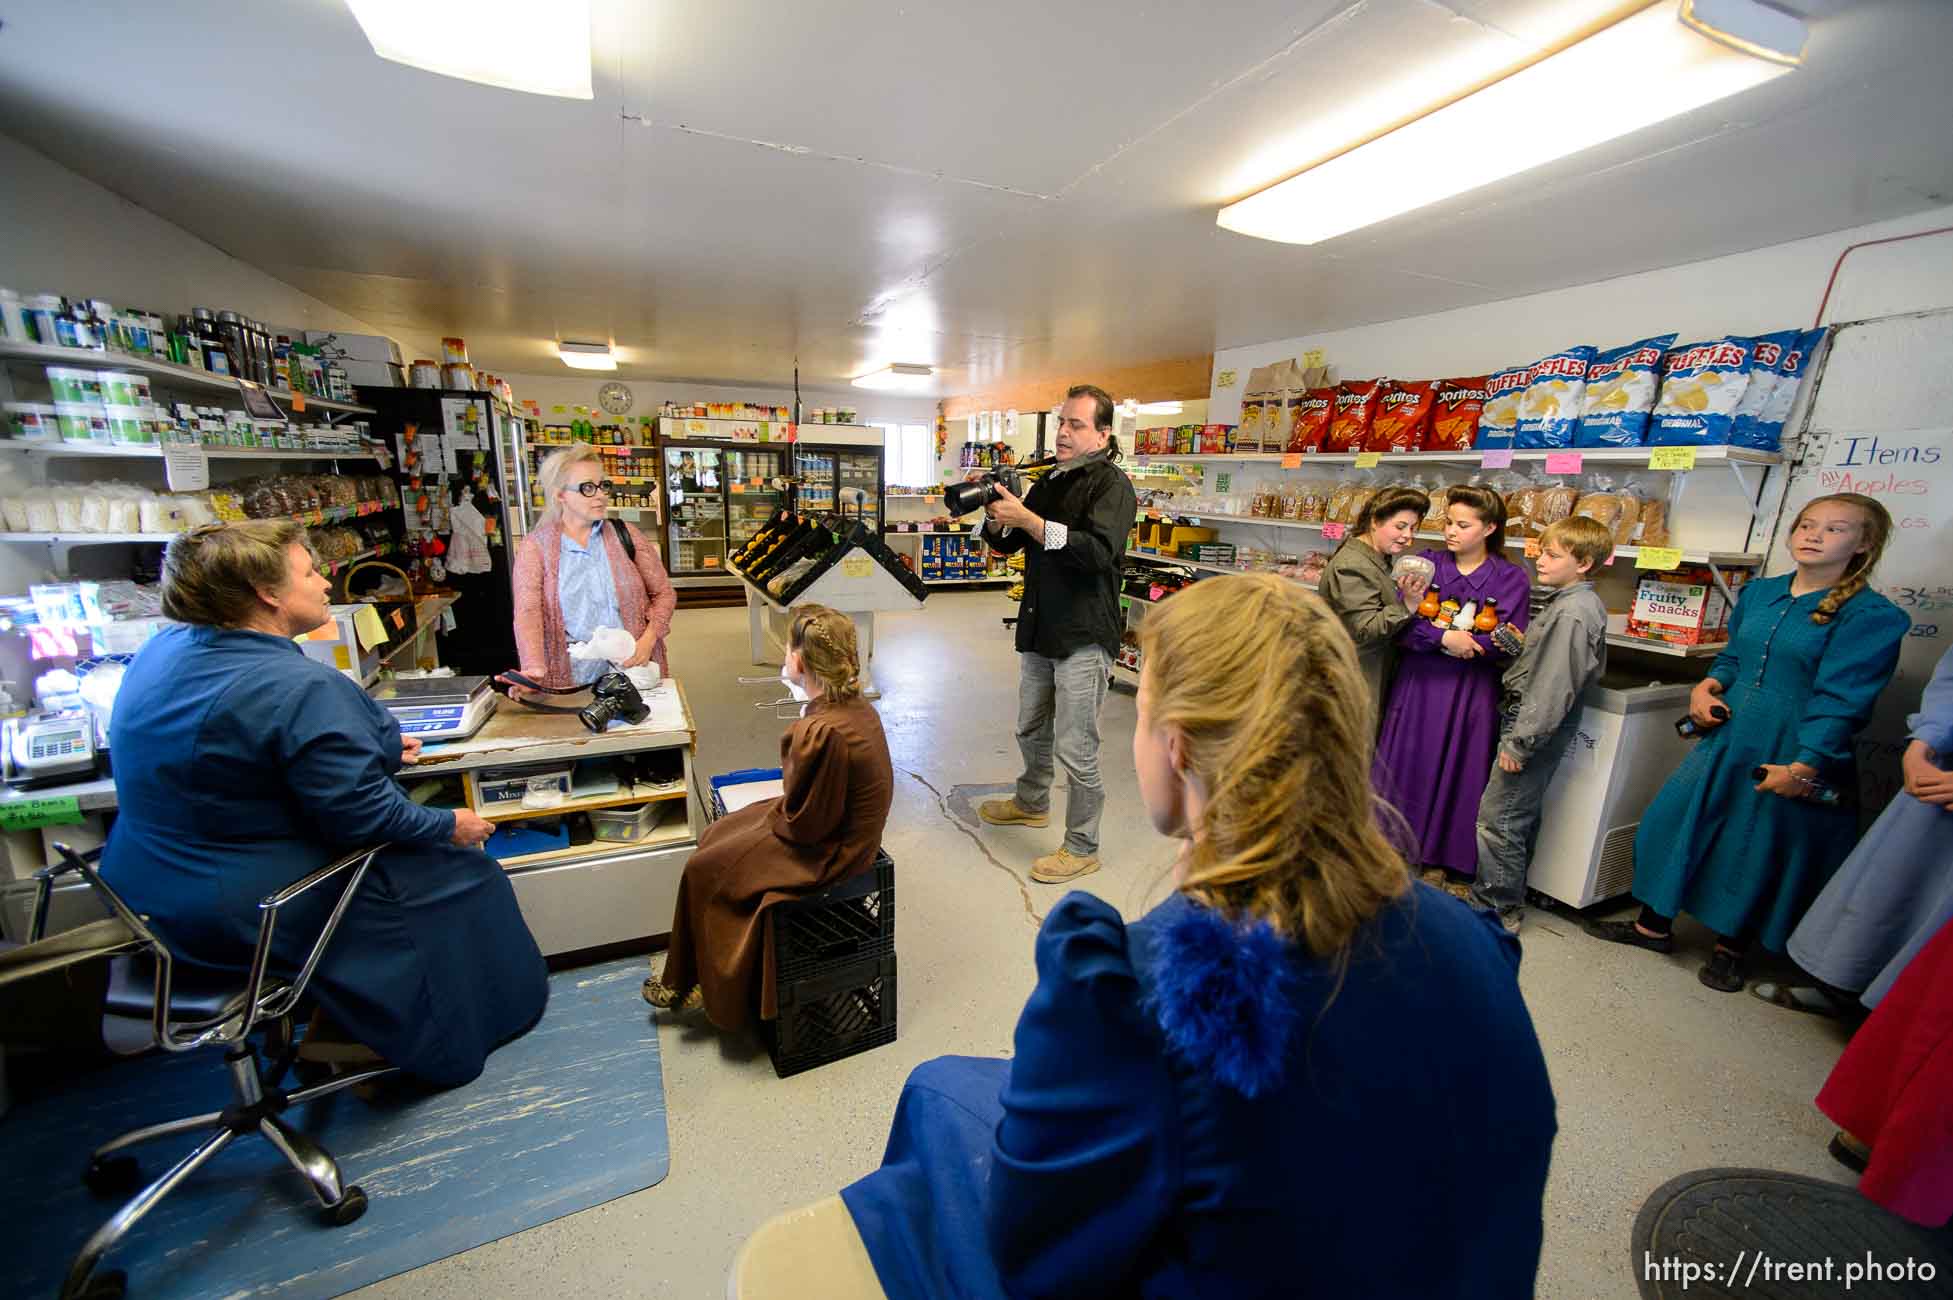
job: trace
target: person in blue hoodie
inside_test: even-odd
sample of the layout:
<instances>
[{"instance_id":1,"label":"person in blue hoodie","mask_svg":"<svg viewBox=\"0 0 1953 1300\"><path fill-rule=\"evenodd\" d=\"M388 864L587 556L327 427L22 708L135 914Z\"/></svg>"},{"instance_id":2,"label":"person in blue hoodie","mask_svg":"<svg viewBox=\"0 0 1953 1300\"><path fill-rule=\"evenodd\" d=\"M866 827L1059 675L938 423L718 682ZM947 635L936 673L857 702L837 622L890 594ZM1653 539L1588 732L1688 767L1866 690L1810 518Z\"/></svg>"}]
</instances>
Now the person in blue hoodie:
<instances>
[{"instance_id":1,"label":"person in blue hoodie","mask_svg":"<svg viewBox=\"0 0 1953 1300\"><path fill-rule=\"evenodd\" d=\"M1141 637L1143 669L1134 752L1142 798L1157 829L1180 843L1171 896L1132 925L1101 898L1073 891L1046 918L1036 944L1038 984L1019 1020L1012 1060L944 1057L916 1068L903 1090L881 1168L840 1193L889 1296L1215 1296L1513 1297L1532 1294L1542 1239L1542 1201L1557 1118L1543 1055L1516 980L1520 944L1496 920L1413 878L1380 822L1368 779L1375 726L1352 642L1326 604L1285 578L1256 575L1203 580L1148 615ZM1406 1208L1418 1218L1414 1243L1405 1238Z\"/></svg>"}]
</instances>

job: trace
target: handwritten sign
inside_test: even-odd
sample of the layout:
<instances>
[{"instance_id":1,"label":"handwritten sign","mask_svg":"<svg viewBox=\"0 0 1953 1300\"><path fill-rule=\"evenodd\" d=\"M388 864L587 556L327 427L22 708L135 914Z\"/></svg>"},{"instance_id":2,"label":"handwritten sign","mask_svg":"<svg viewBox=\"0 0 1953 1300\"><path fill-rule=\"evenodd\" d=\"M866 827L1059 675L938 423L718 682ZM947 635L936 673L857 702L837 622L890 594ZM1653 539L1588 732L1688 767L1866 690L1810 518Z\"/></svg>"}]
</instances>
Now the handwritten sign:
<instances>
[{"instance_id":1,"label":"handwritten sign","mask_svg":"<svg viewBox=\"0 0 1953 1300\"><path fill-rule=\"evenodd\" d=\"M1583 468L1583 456L1582 452L1551 452L1546 456L1544 469L1547 474L1560 475L1581 473Z\"/></svg>"},{"instance_id":2,"label":"handwritten sign","mask_svg":"<svg viewBox=\"0 0 1953 1300\"><path fill-rule=\"evenodd\" d=\"M1320 348L1306 350L1302 359L1304 367L1312 369L1323 366L1325 359L1325 351Z\"/></svg>"},{"instance_id":3,"label":"handwritten sign","mask_svg":"<svg viewBox=\"0 0 1953 1300\"><path fill-rule=\"evenodd\" d=\"M71 796L57 796L9 800L0 804L0 830L11 831L28 830L48 826L80 824L84 819L79 809L77 797Z\"/></svg>"},{"instance_id":4,"label":"handwritten sign","mask_svg":"<svg viewBox=\"0 0 1953 1300\"><path fill-rule=\"evenodd\" d=\"M1281 464L1282 469L1295 469L1300 467L1302 462L1302 452L1291 452L1284 455Z\"/></svg>"},{"instance_id":5,"label":"handwritten sign","mask_svg":"<svg viewBox=\"0 0 1953 1300\"><path fill-rule=\"evenodd\" d=\"M1692 471L1696 465L1696 451L1694 447L1676 446L1652 448L1650 454L1649 466L1651 470L1673 471Z\"/></svg>"},{"instance_id":6,"label":"handwritten sign","mask_svg":"<svg viewBox=\"0 0 1953 1300\"><path fill-rule=\"evenodd\" d=\"M1355 458L1355 467L1359 469L1373 468L1380 464L1381 453L1375 452L1363 452L1357 454Z\"/></svg>"},{"instance_id":7,"label":"handwritten sign","mask_svg":"<svg viewBox=\"0 0 1953 1300\"><path fill-rule=\"evenodd\" d=\"M566 413L566 407L561 404L554 404L551 408L552 414L560 415Z\"/></svg>"},{"instance_id":8,"label":"handwritten sign","mask_svg":"<svg viewBox=\"0 0 1953 1300\"><path fill-rule=\"evenodd\" d=\"M857 551L844 557L841 563L842 573L849 578L865 578L871 574L874 566L872 558L867 554Z\"/></svg>"},{"instance_id":9,"label":"handwritten sign","mask_svg":"<svg viewBox=\"0 0 1953 1300\"><path fill-rule=\"evenodd\" d=\"M1341 541L1347 536L1347 526L1339 522L1327 522L1322 525L1322 536L1329 541Z\"/></svg>"},{"instance_id":10,"label":"handwritten sign","mask_svg":"<svg viewBox=\"0 0 1953 1300\"><path fill-rule=\"evenodd\" d=\"M1485 451L1481 457L1481 467L1488 470L1497 469L1509 469L1513 463L1513 451L1509 448Z\"/></svg>"},{"instance_id":11,"label":"handwritten sign","mask_svg":"<svg viewBox=\"0 0 1953 1300\"><path fill-rule=\"evenodd\" d=\"M1644 570L1659 570L1664 571L1678 569L1682 563L1683 552L1678 548L1642 547L1636 553L1636 568Z\"/></svg>"},{"instance_id":12,"label":"handwritten sign","mask_svg":"<svg viewBox=\"0 0 1953 1300\"><path fill-rule=\"evenodd\" d=\"M1215 379L1216 387L1223 389L1233 387L1237 381L1237 372L1232 369L1220 371Z\"/></svg>"},{"instance_id":13,"label":"handwritten sign","mask_svg":"<svg viewBox=\"0 0 1953 1300\"><path fill-rule=\"evenodd\" d=\"M1523 553L1526 558L1538 558L1541 553L1540 537L1529 537L1524 540Z\"/></svg>"}]
</instances>

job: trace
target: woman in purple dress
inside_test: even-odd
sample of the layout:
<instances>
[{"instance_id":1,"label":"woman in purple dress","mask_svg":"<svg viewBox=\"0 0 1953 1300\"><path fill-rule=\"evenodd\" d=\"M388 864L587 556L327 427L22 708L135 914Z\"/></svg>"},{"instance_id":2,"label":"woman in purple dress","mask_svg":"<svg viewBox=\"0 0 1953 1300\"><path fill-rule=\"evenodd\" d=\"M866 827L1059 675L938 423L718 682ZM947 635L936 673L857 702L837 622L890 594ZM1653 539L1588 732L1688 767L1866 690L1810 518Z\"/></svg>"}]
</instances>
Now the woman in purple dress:
<instances>
[{"instance_id":1,"label":"woman in purple dress","mask_svg":"<svg viewBox=\"0 0 1953 1300\"><path fill-rule=\"evenodd\" d=\"M1499 681L1510 657L1495 646L1489 634L1472 630L1465 611L1475 613L1495 601L1498 619L1523 631L1528 623L1530 579L1524 567L1503 557L1505 504L1498 492L1473 484L1450 488L1444 527L1446 550L1424 552L1437 566L1432 588L1444 601L1457 601L1459 627L1441 629L1428 618L1418 618L1398 636L1402 656L1386 709L1372 777L1378 793L1404 816L1411 836L1405 854L1428 868L1442 868L1454 884L1476 874L1475 829L1478 806L1494 759L1498 730Z\"/></svg>"}]
</instances>

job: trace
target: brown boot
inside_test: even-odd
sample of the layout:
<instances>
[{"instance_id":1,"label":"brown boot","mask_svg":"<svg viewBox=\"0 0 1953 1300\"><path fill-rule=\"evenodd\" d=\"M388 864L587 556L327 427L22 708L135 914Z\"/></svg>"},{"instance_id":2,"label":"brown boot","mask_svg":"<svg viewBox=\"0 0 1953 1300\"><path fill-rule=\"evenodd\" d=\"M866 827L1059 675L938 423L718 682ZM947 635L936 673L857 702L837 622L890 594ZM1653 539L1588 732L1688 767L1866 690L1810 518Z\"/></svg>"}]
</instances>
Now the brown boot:
<instances>
[{"instance_id":1,"label":"brown boot","mask_svg":"<svg viewBox=\"0 0 1953 1300\"><path fill-rule=\"evenodd\" d=\"M641 991L645 1001L654 1007L665 1010L697 1011L703 1007L702 990L696 986L683 994L665 984L655 977L645 979Z\"/></svg>"},{"instance_id":2,"label":"brown boot","mask_svg":"<svg viewBox=\"0 0 1953 1300\"><path fill-rule=\"evenodd\" d=\"M1055 853L1035 859L1030 873L1033 880L1045 883L1065 883L1098 870L1101 864L1098 856L1079 856L1061 848Z\"/></svg>"},{"instance_id":3,"label":"brown boot","mask_svg":"<svg viewBox=\"0 0 1953 1300\"><path fill-rule=\"evenodd\" d=\"M1049 812L1033 812L1022 808L1013 798L984 801L978 808L978 814L984 822L995 825L1023 825L1033 827L1043 827L1049 824Z\"/></svg>"}]
</instances>

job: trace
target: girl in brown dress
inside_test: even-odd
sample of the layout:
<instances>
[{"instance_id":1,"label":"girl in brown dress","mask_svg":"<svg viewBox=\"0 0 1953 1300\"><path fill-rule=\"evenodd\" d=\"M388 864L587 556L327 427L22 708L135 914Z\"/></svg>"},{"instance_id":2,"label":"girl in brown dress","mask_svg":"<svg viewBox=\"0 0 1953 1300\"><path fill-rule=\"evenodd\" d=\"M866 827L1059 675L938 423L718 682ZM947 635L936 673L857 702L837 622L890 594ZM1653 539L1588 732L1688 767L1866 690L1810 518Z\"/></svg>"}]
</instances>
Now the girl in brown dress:
<instances>
[{"instance_id":1,"label":"girl in brown dress","mask_svg":"<svg viewBox=\"0 0 1953 1300\"><path fill-rule=\"evenodd\" d=\"M642 994L654 1007L704 1010L715 1026L730 1031L746 1027L756 1006L761 1019L776 1018L774 952L768 939L767 910L780 901L818 892L872 867L892 801L892 765L879 715L862 696L855 629L847 616L824 606L804 605L794 613L782 677L809 697L802 714L780 741L784 794L731 813L708 828L682 874L662 976L646 979Z\"/></svg>"}]
</instances>

